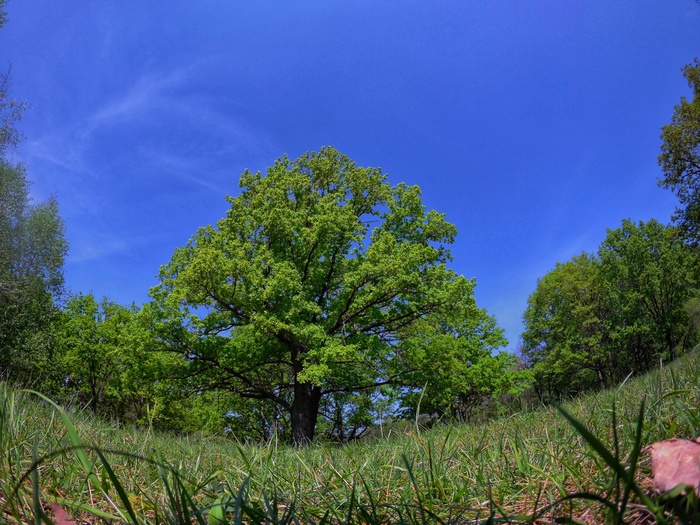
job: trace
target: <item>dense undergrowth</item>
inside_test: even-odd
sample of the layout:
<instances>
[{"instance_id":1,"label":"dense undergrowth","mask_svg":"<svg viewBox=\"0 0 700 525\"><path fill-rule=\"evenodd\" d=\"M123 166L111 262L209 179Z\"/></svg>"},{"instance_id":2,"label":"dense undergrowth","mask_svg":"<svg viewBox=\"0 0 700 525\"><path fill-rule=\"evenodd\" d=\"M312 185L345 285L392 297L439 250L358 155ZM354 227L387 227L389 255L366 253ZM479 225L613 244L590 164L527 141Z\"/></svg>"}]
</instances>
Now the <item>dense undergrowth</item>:
<instances>
[{"instance_id":1,"label":"dense undergrowth","mask_svg":"<svg viewBox=\"0 0 700 525\"><path fill-rule=\"evenodd\" d=\"M429 524L436 523L633 523L674 522L695 523L699 519L694 495L664 499L653 495L648 460L640 448L669 437L696 438L700 432L700 354L697 350L674 363L607 392L579 397L563 405L563 412L549 407L472 426L439 426L428 430L417 428L345 445L320 444L307 448L291 448L273 441L261 447L203 435L173 437L135 429L124 429L78 412L67 414L37 394L3 387L0 392L0 491L3 520L10 523L57 523L64 520L62 508L78 522L107 521L130 523L195 523L211 525L247 523ZM584 425L568 420L567 414Z\"/></svg>"}]
</instances>

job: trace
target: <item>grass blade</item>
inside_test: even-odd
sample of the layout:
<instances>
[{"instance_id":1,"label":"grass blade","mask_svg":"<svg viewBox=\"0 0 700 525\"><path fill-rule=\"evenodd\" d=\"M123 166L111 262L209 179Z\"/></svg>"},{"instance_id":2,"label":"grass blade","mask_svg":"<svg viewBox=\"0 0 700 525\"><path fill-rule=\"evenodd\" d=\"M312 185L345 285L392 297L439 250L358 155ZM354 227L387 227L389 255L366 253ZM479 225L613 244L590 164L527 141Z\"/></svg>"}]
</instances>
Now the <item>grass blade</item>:
<instances>
[{"instance_id":1,"label":"grass blade","mask_svg":"<svg viewBox=\"0 0 700 525\"><path fill-rule=\"evenodd\" d=\"M98 448L96 451L103 465L110 480L118 494L133 524L138 525L138 520L124 488L115 474L111 466L102 452Z\"/></svg>"},{"instance_id":2,"label":"grass blade","mask_svg":"<svg viewBox=\"0 0 700 525\"><path fill-rule=\"evenodd\" d=\"M75 453L79 460L89 480L98 488L102 488L98 477L94 472L94 462L90 461L80 438L68 415L65 410L49 398L39 392L32 390L23 390L23 391L37 396L44 400L57 410L61 416L62 420L70 441L73 446Z\"/></svg>"}]
</instances>

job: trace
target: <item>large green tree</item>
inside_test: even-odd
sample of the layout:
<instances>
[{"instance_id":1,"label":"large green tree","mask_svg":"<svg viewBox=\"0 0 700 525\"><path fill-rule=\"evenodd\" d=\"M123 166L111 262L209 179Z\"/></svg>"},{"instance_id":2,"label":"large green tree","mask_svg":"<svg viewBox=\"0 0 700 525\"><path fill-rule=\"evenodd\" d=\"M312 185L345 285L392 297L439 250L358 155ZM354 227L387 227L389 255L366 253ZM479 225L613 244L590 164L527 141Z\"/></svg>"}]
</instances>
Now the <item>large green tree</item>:
<instances>
[{"instance_id":1,"label":"large green tree","mask_svg":"<svg viewBox=\"0 0 700 525\"><path fill-rule=\"evenodd\" d=\"M0 372L10 376L19 376L32 367L36 357L34 353L45 343L36 335L45 331L56 312L55 299L60 295L63 285L63 262L67 247L64 235L64 229L55 199L33 205L29 198L29 184L24 167L0 158Z\"/></svg>"},{"instance_id":2,"label":"large green tree","mask_svg":"<svg viewBox=\"0 0 700 525\"><path fill-rule=\"evenodd\" d=\"M61 293L63 282L62 268L67 246L64 236L64 230L55 198L36 204L31 203L29 196L29 183L25 167L11 160L8 156L9 151L15 146L20 136L16 126L26 105L11 98L9 94L10 77L7 73L0 75L0 372L4 377L27 378L39 359L38 353L46 353L48 336L45 331L56 311L53 300ZM5 21L4 2L0 2L0 28Z\"/></svg>"},{"instance_id":3,"label":"large green tree","mask_svg":"<svg viewBox=\"0 0 700 525\"><path fill-rule=\"evenodd\" d=\"M343 393L373 391L382 385L399 383L410 374L406 367L405 338L422 336L416 330L428 317L473 304L474 282L448 269L456 228L435 211L425 211L418 186L390 185L380 169L358 167L346 156L329 147L291 161L286 157L278 159L265 175L247 171L240 177L241 194L229 198L230 210L215 226L202 227L160 272L161 284L151 291L154 301L149 308L164 349L179 352L183 357L181 375L195 381L198 389L226 389L243 397L266 401L288 416L292 443L305 444L313 440L322 399Z\"/></svg>"},{"instance_id":4,"label":"large green tree","mask_svg":"<svg viewBox=\"0 0 700 525\"><path fill-rule=\"evenodd\" d=\"M682 97L680 103L675 107L671 122L662 128L662 144L659 163L663 171L663 178L659 181L659 185L672 190L679 199L681 205L674 214L674 219L682 230L687 240L694 244L700 243L700 62L697 58L683 68L683 73L693 93L692 101Z\"/></svg>"},{"instance_id":5,"label":"large green tree","mask_svg":"<svg viewBox=\"0 0 700 525\"><path fill-rule=\"evenodd\" d=\"M690 344L694 335L687 307L688 302L696 293L697 255L681 240L677 228L667 227L655 220L636 223L625 220L620 228L609 231L599 250L604 280L608 289L608 297L612 302L614 313L610 328L611 334L618 348L618 355L625 355L634 361L627 365L630 370L646 371L661 358L674 360L678 352Z\"/></svg>"}]
</instances>

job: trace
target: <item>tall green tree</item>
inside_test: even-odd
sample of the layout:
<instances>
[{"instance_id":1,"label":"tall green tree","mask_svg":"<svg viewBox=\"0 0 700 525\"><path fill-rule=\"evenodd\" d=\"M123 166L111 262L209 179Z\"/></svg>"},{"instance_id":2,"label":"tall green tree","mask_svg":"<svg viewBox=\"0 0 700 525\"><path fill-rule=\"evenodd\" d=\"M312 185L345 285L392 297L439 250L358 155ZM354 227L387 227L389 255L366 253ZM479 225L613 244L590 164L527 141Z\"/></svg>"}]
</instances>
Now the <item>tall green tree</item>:
<instances>
[{"instance_id":1,"label":"tall green tree","mask_svg":"<svg viewBox=\"0 0 700 525\"><path fill-rule=\"evenodd\" d=\"M694 244L700 243L700 62L697 58L682 69L694 96L690 101L682 97L680 103L675 107L671 122L662 128L662 144L659 162L663 172L663 178L659 181L659 185L672 191L679 199L681 205L674 214L674 219L683 232L687 240Z\"/></svg>"},{"instance_id":2,"label":"tall green tree","mask_svg":"<svg viewBox=\"0 0 700 525\"><path fill-rule=\"evenodd\" d=\"M63 263L67 249L63 223L60 218L56 201L52 198L42 203L32 204L29 197L29 183L25 167L10 160L7 155L21 137L16 126L26 105L9 98L10 77L8 73L0 76L0 374L7 377L28 379L35 371L34 366L40 359L37 353L46 353L47 329L57 311L54 300L61 292L63 284ZM2 1L0 5L0 27L5 21Z\"/></svg>"},{"instance_id":3,"label":"tall green tree","mask_svg":"<svg viewBox=\"0 0 700 525\"><path fill-rule=\"evenodd\" d=\"M661 358L673 360L679 351L691 344L694 333L686 305L696 293L697 256L682 240L677 229L667 227L655 220L636 223L625 220L620 228L609 231L599 250L603 274L615 315L611 328L611 336L618 346L619 355L627 355L635 361L627 366L632 370L642 372L647 370Z\"/></svg>"},{"instance_id":4,"label":"tall green tree","mask_svg":"<svg viewBox=\"0 0 700 525\"><path fill-rule=\"evenodd\" d=\"M607 291L602 279L600 261L590 254L584 253L565 263L558 263L555 268L539 280L535 292L528 298L528 305L523 317L525 328L522 338L522 354L535 373L537 391L542 399L548 399L597 386L604 387L609 384L612 372L608 366L610 337L605 326L611 314Z\"/></svg>"},{"instance_id":5,"label":"tall green tree","mask_svg":"<svg viewBox=\"0 0 700 525\"><path fill-rule=\"evenodd\" d=\"M457 229L438 212L425 210L418 187L401 184L391 187L381 169L357 167L348 157L329 147L291 161L283 156L264 175L247 171L240 177L241 195L227 198L231 206L226 217L213 226L201 228L161 271L161 284L150 292L155 302L149 307L164 348L176 351L183 355L183 375L196 378L200 389L227 389L243 397L268 401L286 415L293 444L313 441L322 399L343 392L369 392L382 385L400 382L409 372L397 365L404 361L403 333L431 315L473 303L474 282L449 270L450 250Z\"/></svg>"},{"instance_id":6,"label":"tall green tree","mask_svg":"<svg viewBox=\"0 0 700 525\"><path fill-rule=\"evenodd\" d=\"M13 377L26 374L36 359L35 351L39 351L37 334L44 332L56 314L55 299L61 294L63 287L63 263L67 247L64 235L64 229L55 199L34 205L30 203L28 195L28 183L24 167L0 158L0 373Z\"/></svg>"}]
</instances>

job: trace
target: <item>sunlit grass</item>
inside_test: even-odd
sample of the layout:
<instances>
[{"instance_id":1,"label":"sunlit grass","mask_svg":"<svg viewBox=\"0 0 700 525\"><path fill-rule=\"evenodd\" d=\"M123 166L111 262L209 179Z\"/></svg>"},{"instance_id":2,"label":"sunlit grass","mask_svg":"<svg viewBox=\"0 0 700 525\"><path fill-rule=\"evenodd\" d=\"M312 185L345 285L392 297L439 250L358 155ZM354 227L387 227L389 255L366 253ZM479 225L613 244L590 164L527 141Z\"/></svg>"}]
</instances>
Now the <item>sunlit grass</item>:
<instances>
[{"instance_id":1,"label":"sunlit grass","mask_svg":"<svg viewBox=\"0 0 700 525\"><path fill-rule=\"evenodd\" d=\"M546 408L471 426L441 426L428 430L417 429L342 446L321 443L305 449L290 448L274 441L256 446L208 436L171 437L146 430L124 429L79 412L66 414L36 394L3 388L0 392L0 490L3 519L8 522L51 523L50 503L56 503L80 520L109 520L130 523L196 523L218 525L225 523L446 523L551 522L553 518L574 523L665 521L667 513L652 492L647 458L636 456L644 445L670 437L695 438L700 432L700 358L696 352L661 370L629 381L620 388L600 394L583 396L563 405L570 422L555 408ZM693 501L685 500L675 514L690 513L685 522L692 523ZM635 464L633 476L628 479L630 462Z\"/></svg>"}]
</instances>

